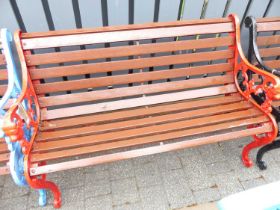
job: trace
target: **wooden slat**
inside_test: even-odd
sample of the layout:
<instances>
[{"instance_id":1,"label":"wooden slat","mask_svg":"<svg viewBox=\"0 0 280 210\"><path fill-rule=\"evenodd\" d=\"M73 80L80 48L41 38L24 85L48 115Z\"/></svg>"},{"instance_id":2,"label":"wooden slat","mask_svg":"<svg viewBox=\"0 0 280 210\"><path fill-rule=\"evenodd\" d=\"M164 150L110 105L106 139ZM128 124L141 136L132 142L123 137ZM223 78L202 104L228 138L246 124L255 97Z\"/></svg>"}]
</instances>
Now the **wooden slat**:
<instances>
[{"instance_id":1,"label":"wooden slat","mask_svg":"<svg viewBox=\"0 0 280 210\"><path fill-rule=\"evenodd\" d=\"M130 46L123 46L106 48L96 49L91 49L71 51L59 52L40 54L34 54L26 56L27 65L32 66L46 64L69 62L87 60L93 60L103 58L110 58L126 56L140 55L154 53L166 52L182 50L196 49L225 46L233 45L233 38L229 36L228 37L210 38L195 40L185 40L173 42L147 44Z\"/></svg>"},{"instance_id":2,"label":"wooden slat","mask_svg":"<svg viewBox=\"0 0 280 210\"><path fill-rule=\"evenodd\" d=\"M8 166L1 166L0 169L0 175L6 175L10 173Z\"/></svg>"},{"instance_id":3,"label":"wooden slat","mask_svg":"<svg viewBox=\"0 0 280 210\"><path fill-rule=\"evenodd\" d=\"M41 116L43 120L75 116L79 115L96 113L100 112L117 110L135 107L144 106L155 104L171 102L182 100L216 95L235 92L236 90L235 85L231 84L232 85L227 85L219 87L202 88L195 90L184 91L176 93L163 94L154 96L150 96L138 98L122 100L117 101L100 103L96 104L76 106L74 107L62 108L51 110L41 112Z\"/></svg>"},{"instance_id":4,"label":"wooden slat","mask_svg":"<svg viewBox=\"0 0 280 210\"><path fill-rule=\"evenodd\" d=\"M0 163L4 162L8 162L9 158L9 153L3 153L5 154L0 154Z\"/></svg>"},{"instance_id":5,"label":"wooden slat","mask_svg":"<svg viewBox=\"0 0 280 210\"><path fill-rule=\"evenodd\" d=\"M256 18L256 20L258 23L263 22L271 22L280 21L280 17L266 17L262 18Z\"/></svg>"},{"instance_id":6,"label":"wooden slat","mask_svg":"<svg viewBox=\"0 0 280 210\"><path fill-rule=\"evenodd\" d=\"M163 74L159 74L162 72L154 72L153 77L148 76L153 74L141 73L133 75L127 75L112 77L95 78L78 80L57 82L40 84L35 84L35 90L37 94L41 94L71 90L75 90L91 88L103 87L115 85L120 84L126 84L136 82L141 82L152 81L161 79L177 77L172 74L173 73L169 71L170 77L165 77L169 75ZM213 85L222 84L223 80L226 82L233 82L233 78L232 75L228 75L224 76L215 76L204 78L193 79L186 81L178 81L170 83L160 83L163 85L163 89L169 90L168 87L172 89L174 85L184 86L184 88L200 87L204 87L209 85ZM142 85L143 89L150 88L149 85Z\"/></svg>"},{"instance_id":7,"label":"wooden slat","mask_svg":"<svg viewBox=\"0 0 280 210\"><path fill-rule=\"evenodd\" d=\"M270 67L271 68L280 68L280 60L272 60L270 61L264 61L266 65Z\"/></svg>"},{"instance_id":8,"label":"wooden slat","mask_svg":"<svg viewBox=\"0 0 280 210\"><path fill-rule=\"evenodd\" d=\"M54 36L65 35L77 34L94 33L103 32L114 31L133 30L137 29L156 28L170 27L179 26L184 26L202 24L224 23L228 23L233 21L229 18L214 18L210 19L185 20L169 22L159 22L155 23L155 22L140 24L136 24L117 26L110 26L87 29L82 28L82 29L63 30L40 32L22 33L21 37L24 38L33 38Z\"/></svg>"},{"instance_id":9,"label":"wooden slat","mask_svg":"<svg viewBox=\"0 0 280 210\"><path fill-rule=\"evenodd\" d=\"M0 65L2 65L6 64L5 57L3 54L0 54Z\"/></svg>"},{"instance_id":10,"label":"wooden slat","mask_svg":"<svg viewBox=\"0 0 280 210\"><path fill-rule=\"evenodd\" d=\"M32 49L49 48L53 47L72 46L79 45L96 44L112 42L139 40L151 39L171 37L192 35L199 34L213 34L227 32L234 32L233 23L220 23L218 24L201 25L181 26L172 27L149 29L133 30L98 33L71 35L57 36L51 37L23 39L22 42L24 50Z\"/></svg>"},{"instance_id":11,"label":"wooden slat","mask_svg":"<svg viewBox=\"0 0 280 210\"><path fill-rule=\"evenodd\" d=\"M235 121L246 120L250 118L258 119L258 116L262 115L259 111L252 110L248 110L236 112L232 112L228 113L210 116L201 116L197 118L193 119L186 119L183 121L174 122L157 125L152 125L139 128L121 130L121 131L106 132L106 133L76 137L72 137L64 139L57 140L53 140L46 142L36 142L33 147L33 152L49 152L52 150L64 150L68 148L84 146L84 145L97 144L115 141L119 141L123 139L130 139L136 138L142 136L151 135L155 135L168 132L173 132L174 130L191 129L200 127L199 133L194 132L188 135L195 135L203 133L204 126L215 125L222 123L229 122L233 122L234 126ZM150 120L147 118L146 122ZM260 118L264 118L263 116L259 117Z\"/></svg>"},{"instance_id":12,"label":"wooden slat","mask_svg":"<svg viewBox=\"0 0 280 210\"><path fill-rule=\"evenodd\" d=\"M7 80L8 78L8 74L7 69L0 69L0 80Z\"/></svg>"},{"instance_id":13,"label":"wooden slat","mask_svg":"<svg viewBox=\"0 0 280 210\"><path fill-rule=\"evenodd\" d=\"M1 143L0 144L0 153L7 152L8 150L7 146L5 142ZM0 139L0 141L6 141L4 139Z\"/></svg>"},{"instance_id":14,"label":"wooden slat","mask_svg":"<svg viewBox=\"0 0 280 210\"><path fill-rule=\"evenodd\" d=\"M52 129L67 128L75 126L85 125L89 125L95 123L105 123L109 121L124 120L141 117L162 114L166 114L172 112L181 111L189 109L195 106L196 108L209 107L219 105L223 105L237 102L242 100L241 95L237 94L233 94L225 97L221 96L213 98L202 99L190 101L185 101L168 104L159 104L154 106L138 108L131 109L99 114L83 116L65 119L60 119L47 121L43 121L40 128L41 131Z\"/></svg>"},{"instance_id":15,"label":"wooden slat","mask_svg":"<svg viewBox=\"0 0 280 210\"><path fill-rule=\"evenodd\" d=\"M175 55L145 58L140 58L127 60L106 62L91 64L83 64L67 66L52 67L39 69L30 69L31 77L33 80L47 78L79 75L95 73L108 72L124 70L131 69L137 69L155 66L163 66L173 64L180 64L197 62L213 60L226 59L233 57L233 50L223 50L219 51L215 51L196 53Z\"/></svg>"},{"instance_id":16,"label":"wooden slat","mask_svg":"<svg viewBox=\"0 0 280 210\"><path fill-rule=\"evenodd\" d=\"M280 44L280 35L275 35L273 36L258 36L257 39L257 44L260 46L265 46L269 45Z\"/></svg>"},{"instance_id":17,"label":"wooden slat","mask_svg":"<svg viewBox=\"0 0 280 210\"><path fill-rule=\"evenodd\" d=\"M0 96L3 96L5 93L7 89L7 85L0 85Z\"/></svg>"},{"instance_id":18,"label":"wooden slat","mask_svg":"<svg viewBox=\"0 0 280 210\"><path fill-rule=\"evenodd\" d=\"M228 132L223 134L219 134L205 137L198 137L194 139L175 142L153 146L151 146L139 149L133 149L131 150L96 156L95 157L83 158L77 160L73 160L63 161L58 163L54 163L42 166L34 165L31 166L30 171L30 175L38 175L77 168L95 165L105 163L116 162L114 161L129 159L146 155L150 155L164 152L173 151L190 147L200 146L201 145L213 143L235 139L238 139L243 137L256 135L271 131L272 129L270 124L266 123L260 127L254 128L250 128L245 130L233 131Z\"/></svg>"},{"instance_id":19,"label":"wooden slat","mask_svg":"<svg viewBox=\"0 0 280 210\"><path fill-rule=\"evenodd\" d=\"M262 23L257 23L257 31L259 32L272 31L276 31L280 30L280 21L274 21L276 22Z\"/></svg>"},{"instance_id":20,"label":"wooden slat","mask_svg":"<svg viewBox=\"0 0 280 210\"><path fill-rule=\"evenodd\" d=\"M245 126L253 124L262 123L269 121L266 116L259 117L248 119L227 122L220 124L205 126L201 129L200 127L180 131L176 131L167 133L148 136L135 138L116 142L106 143L102 144L76 148L59 151L55 151L44 153L36 153L31 156L31 160L34 162L37 162L45 160L51 160L60 158L69 157L92 153L94 152L107 151L111 149L115 149L133 146L164 141L171 139L173 139L201 134L204 134L221 130L231 129L237 127Z\"/></svg>"},{"instance_id":21,"label":"wooden slat","mask_svg":"<svg viewBox=\"0 0 280 210\"><path fill-rule=\"evenodd\" d=\"M140 119L136 119L124 120L120 122L110 122L105 124L97 125L89 125L85 127L72 128L64 130L41 132L37 135L36 141L43 141L70 137L77 136L87 135L95 133L106 132L123 129L135 128L135 127L152 125L157 123L163 123L180 120L198 117L203 117L215 114L219 114L227 112L250 108L252 104L246 103L235 102L237 103L222 105L217 105L213 107L202 108L202 109L184 111L177 113L163 114L159 116L153 116L145 117ZM243 116L248 116L252 114L260 113L258 110L254 109L253 110L240 112L238 114Z\"/></svg>"},{"instance_id":22,"label":"wooden slat","mask_svg":"<svg viewBox=\"0 0 280 210\"><path fill-rule=\"evenodd\" d=\"M278 107L280 106L280 100L276 100L278 101L274 101L273 100L272 105Z\"/></svg>"},{"instance_id":23,"label":"wooden slat","mask_svg":"<svg viewBox=\"0 0 280 210\"><path fill-rule=\"evenodd\" d=\"M280 55L280 47L274 47L272 48L267 48L259 49L260 53L261 56L263 57L278 56Z\"/></svg>"}]
</instances>

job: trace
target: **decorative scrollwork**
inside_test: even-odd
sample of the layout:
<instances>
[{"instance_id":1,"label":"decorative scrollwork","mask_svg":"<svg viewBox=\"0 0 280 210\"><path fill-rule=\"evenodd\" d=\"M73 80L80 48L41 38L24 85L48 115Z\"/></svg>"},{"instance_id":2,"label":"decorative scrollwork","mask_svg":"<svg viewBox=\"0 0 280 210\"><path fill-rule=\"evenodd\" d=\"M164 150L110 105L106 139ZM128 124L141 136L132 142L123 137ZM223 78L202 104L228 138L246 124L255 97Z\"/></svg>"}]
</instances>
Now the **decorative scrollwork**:
<instances>
[{"instance_id":1,"label":"decorative scrollwork","mask_svg":"<svg viewBox=\"0 0 280 210\"><path fill-rule=\"evenodd\" d=\"M21 146L22 151L25 155L30 148L31 147L30 140L33 134L33 127L39 124L38 123L37 119L38 119L37 113L35 107L35 101L34 103L35 93L29 88L27 88L27 90L24 96L20 102L11 109L11 112L6 115L4 124L3 129L6 134L9 138L11 143L12 142L19 142Z\"/></svg>"},{"instance_id":2,"label":"decorative scrollwork","mask_svg":"<svg viewBox=\"0 0 280 210\"><path fill-rule=\"evenodd\" d=\"M273 82L274 81L269 78L262 75L256 75L256 74L252 76L252 72L248 72L252 70L250 70L247 65L246 65L242 63L238 66L238 68L241 74L239 74L241 77L242 82L240 83L239 83L244 96L248 99L253 95L257 96L261 98L262 98L262 102L260 105L263 110L267 113L270 113L272 110L272 102L275 96L276 92L274 88ZM249 78L249 74L251 75Z\"/></svg>"}]
</instances>

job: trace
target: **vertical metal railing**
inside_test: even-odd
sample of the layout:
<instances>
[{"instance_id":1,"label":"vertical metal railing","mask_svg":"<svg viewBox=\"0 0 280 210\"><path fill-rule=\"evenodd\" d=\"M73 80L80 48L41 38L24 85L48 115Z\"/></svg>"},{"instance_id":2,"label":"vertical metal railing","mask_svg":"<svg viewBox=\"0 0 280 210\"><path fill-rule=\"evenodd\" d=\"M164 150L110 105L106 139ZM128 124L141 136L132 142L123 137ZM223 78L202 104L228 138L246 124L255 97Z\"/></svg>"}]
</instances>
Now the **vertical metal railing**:
<instances>
[{"instance_id":1,"label":"vertical metal railing","mask_svg":"<svg viewBox=\"0 0 280 210\"><path fill-rule=\"evenodd\" d=\"M48 28L50 31L54 31L55 29L54 20L53 22L52 14L50 9L48 0L41 0L41 1L45 15L45 17L47 21ZM55 47L54 50L55 52L59 52L62 50L58 47ZM68 81L68 78L65 76L63 76L62 79L64 81ZM63 66L65 64L63 63L59 63L59 66ZM68 95L69 93L70 95L71 91L66 91ZM42 83L44 83L44 80L41 80Z\"/></svg>"}]
</instances>

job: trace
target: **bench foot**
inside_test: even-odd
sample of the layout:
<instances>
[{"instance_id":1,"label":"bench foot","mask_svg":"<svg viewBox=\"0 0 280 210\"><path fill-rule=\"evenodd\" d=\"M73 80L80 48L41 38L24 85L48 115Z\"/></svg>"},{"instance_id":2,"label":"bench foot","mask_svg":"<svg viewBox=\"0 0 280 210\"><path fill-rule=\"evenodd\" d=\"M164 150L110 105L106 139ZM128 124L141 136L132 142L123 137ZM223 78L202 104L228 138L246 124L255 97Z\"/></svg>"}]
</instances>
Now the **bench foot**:
<instances>
[{"instance_id":1,"label":"bench foot","mask_svg":"<svg viewBox=\"0 0 280 210\"><path fill-rule=\"evenodd\" d=\"M264 154L269 151L272 150L279 148L280 148L280 139L277 140L269 144L264 146L260 149L259 150L256 157L256 161L257 165L260 169L260 170L264 170L267 169L267 165L266 164L262 159Z\"/></svg>"},{"instance_id":2,"label":"bench foot","mask_svg":"<svg viewBox=\"0 0 280 210\"><path fill-rule=\"evenodd\" d=\"M36 176L31 177L28 172L29 170L30 169L26 170L25 171L25 176L28 182L29 186L35 189L39 190L39 205L41 206L45 206L47 203L47 195L46 190L50 190L53 195L54 200L53 204L54 208L60 208L61 206L61 193L58 187L55 183L46 180L46 174L41 175L40 177ZM29 167L29 163L27 158L25 164L28 169ZM41 165L45 165L45 162L42 162L38 164Z\"/></svg>"},{"instance_id":3,"label":"bench foot","mask_svg":"<svg viewBox=\"0 0 280 210\"><path fill-rule=\"evenodd\" d=\"M254 136L254 140L252 142L245 146L242 152L242 158L243 164L247 167L251 167L253 164L252 160L249 157L249 155L250 151L258 147L260 147L269 143L270 142L268 137L259 138L256 136Z\"/></svg>"},{"instance_id":4,"label":"bench foot","mask_svg":"<svg viewBox=\"0 0 280 210\"><path fill-rule=\"evenodd\" d=\"M54 200L53 204L54 208L60 208L61 206L61 195L60 191L56 185L52 182L48 181L46 181L43 179L33 179L32 182L31 187L36 188L34 189L39 189L39 195L40 193L39 200L39 205L42 206L46 205L47 201L46 194L46 190L50 190L52 192L54 199Z\"/></svg>"},{"instance_id":5,"label":"bench foot","mask_svg":"<svg viewBox=\"0 0 280 210\"><path fill-rule=\"evenodd\" d=\"M258 167L259 167L260 170L266 170L267 168L267 166L265 162L261 160L260 160L256 162Z\"/></svg>"}]
</instances>

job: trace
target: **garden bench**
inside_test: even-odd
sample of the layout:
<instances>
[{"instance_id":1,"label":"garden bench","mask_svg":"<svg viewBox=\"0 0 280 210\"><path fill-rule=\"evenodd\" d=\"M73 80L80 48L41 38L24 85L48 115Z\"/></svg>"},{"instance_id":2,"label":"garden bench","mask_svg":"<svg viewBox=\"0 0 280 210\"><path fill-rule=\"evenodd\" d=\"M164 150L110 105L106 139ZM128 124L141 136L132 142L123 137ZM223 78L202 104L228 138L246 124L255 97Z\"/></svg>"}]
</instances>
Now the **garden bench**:
<instances>
[{"instance_id":1,"label":"garden bench","mask_svg":"<svg viewBox=\"0 0 280 210\"><path fill-rule=\"evenodd\" d=\"M249 39L248 58L249 61L258 67L264 70L280 77L280 37L279 33L280 29L280 17L266 18L262 18L256 19L250 16L245 19L246 28L248 26L250 35ZM279 148L280 146L280 141L278 136L277 140L263 147L258 151L256 161L260 169L266 169L267 167L265 163L262 159L264 154L268 151ZM279 124L280 121L280 110L279 108L280 104L280 100L275 100L273 103L273 110L272 112L276 119Z\"/></svg>"},{"instance_id":2,"label":"garden bench","mask_svg":"<svg viewBox=\"0 0 280 210\"><path fill-rule=\"evenodd\" d=\"M279 97L280 82L278 78L249 64L241 52L239 24L236 16L232 15L227 18L183 21L122 26L114 26L89 29L26 33L16 32L14 37L21 64L23 79L22 92L16 103L11 107L5 117L3 129L13 142L20 141L24 155L24 175L31 188L51 190L54 196L54 206L58 208L61 204L61 194L55 183L46 180L46 174L59 171L137 157L250 136L254 137L252 142L243 148L242 159L246 166L253 164L248 156L250 150L273 141L278 133L276 121L270 113L272 100ZM256 86L246 76L249 70L264 77L263 84ZM267 95L266 100L260 106L251 98L251 94L261 92ZM240 72L244 79L243 84L248 88L244 90L239 89L237 76ZM19 104L25 101L29 104L26 109L19 112ZM21 126L29 128L29 135L25 136ZM40 196L45 196L42 190Z\"/></svg>"}]
</instances>

